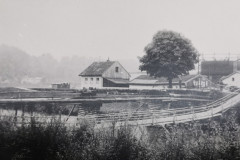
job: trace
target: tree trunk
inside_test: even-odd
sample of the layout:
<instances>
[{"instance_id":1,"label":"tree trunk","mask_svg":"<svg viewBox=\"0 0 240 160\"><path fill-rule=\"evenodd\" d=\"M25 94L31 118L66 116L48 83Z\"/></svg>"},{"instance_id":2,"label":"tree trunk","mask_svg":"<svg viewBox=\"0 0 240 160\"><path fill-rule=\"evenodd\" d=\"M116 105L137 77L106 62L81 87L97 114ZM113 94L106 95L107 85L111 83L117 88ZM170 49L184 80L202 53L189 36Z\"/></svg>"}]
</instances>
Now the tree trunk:
<instances>
[{"instance_id":1,"label":"tree trunk","mask_svg":"<svg viewBox=\"0 0 240 160\"><path fill-rule=\"evenodd\" d=\"M169 84L169 88L172 88L172 78L168 78Z\"/></svg>"}]
</instances>

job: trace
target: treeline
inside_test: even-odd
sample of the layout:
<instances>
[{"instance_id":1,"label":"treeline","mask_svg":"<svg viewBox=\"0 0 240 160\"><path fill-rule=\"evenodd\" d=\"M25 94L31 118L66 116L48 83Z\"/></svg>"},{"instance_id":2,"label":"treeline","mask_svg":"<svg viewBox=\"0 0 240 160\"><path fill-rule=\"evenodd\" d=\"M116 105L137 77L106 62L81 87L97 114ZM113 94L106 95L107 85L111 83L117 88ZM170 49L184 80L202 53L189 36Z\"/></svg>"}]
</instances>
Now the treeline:
<instances>
[{"instance_id":1,"label":"treeline","mask_svg":"<svg viewBox=\"0 0 240 160\"><path fill-rule=\"evenodd\" d=\"M185 159L189 160L196 159L210 160L221 159L227 159L232 160L240 158L240 110L238 105L238 108L229 112L221 117L214 119L210 119L200 122L193 122L182 124L177 124L161 126L149 127L147 132L140 129L136 130L128 126L123 126L117 130L113 128L95 130L87 123L82 123L79 128L70 129L62 124L53 121L47 125L42 125L32 120L31 124L20 127L15 126L10 120L1 120L0 125L0 157L3 159L52 159L62 159L77 160L81 159L98 160L155 160L181 160Z\"/></svg>"},{"instance_id":2,"label":"treeline","mask_svg":"<svg viewBox=\"0 0 240 160\"><path fill-rule=\"evenodd\" d=\"M3 84L12 84L8 86L12 86L14 84L28 83L29 79L39 77L42 83L47 83L52 84L50 83L69 82L79 82L78 75L87 67L94 61L103 61L105 60L100 58L94 57L86 57L77 55L73 56L67 56L60 59L62 60L56 60L51 54L47 53L40 56L33 56L28 53L17 48L5 45L0 45L0 85L3 86ZM134 60L130 59L120 60L121 64L130 72L134 72L138 71L138 60L137 58ZM84 55L83 53L79 53L80 55ZM109 60L114 60L113 58Z\"/></svg>"},{"instance_id":3,"label":"treeline","mask_svg":"<svg viewBox=\"0 0 240 160\"><path fill-rule=\"evenodd\" d=\"M96 59L76 56L69 57L65 57L58 61L50 54L44 54L40 56L32 56L21 50L17 48L4 45L0 45L0 82L5 83L21 83L24 79L24 78L28 77L32 78L37 77L43 78L42 81L49 82L53 82L59 80L69 82L76 81L80 72L85 69L85 68Z\"/></svg>"}]
</instances>

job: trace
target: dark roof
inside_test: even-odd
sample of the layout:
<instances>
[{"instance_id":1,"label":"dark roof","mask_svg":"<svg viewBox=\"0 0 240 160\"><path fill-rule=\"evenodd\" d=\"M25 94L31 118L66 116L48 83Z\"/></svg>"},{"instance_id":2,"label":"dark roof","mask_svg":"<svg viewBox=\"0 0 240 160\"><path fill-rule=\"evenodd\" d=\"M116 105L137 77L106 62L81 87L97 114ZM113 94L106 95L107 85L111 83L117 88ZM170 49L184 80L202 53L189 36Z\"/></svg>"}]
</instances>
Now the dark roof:
<instances>
[{"instance_id":1,"label":"dark roof","mask_svg":"<svg viewBox=\"0 0 240 160\"><path fill-rule=\"evenodd\" d=\"M116 62L114 61L106 61L104 62L95 62L93 63L80 74L79 76L100 76L110 67Z\"/></svg>"},{"instance_id":2,"label":"dark roof","mask_svg":"<svg viewBox=\"0 0 240 160\"><path fill-rule=\"evenodd\" d=\"M156 84L154 85L163 84L168 84L168 79L165 77L155 78L148 75L141 75L131 81L130 84ZM193 78L197 76L198 75L183 75L185 76L181 76L178 78L174 78L172 81L172 83L179 83L179 82L181 78L182 83L184 83Z\"/></svg>"},{"instance_id":3,"label":"dark roof","mask_svg":"<svg viewBox=\"0 0 240 160\"><path fill-rule=\"evenodd\" d=\"M182 82L186 82L193 78L197 77L198 76L203 76L201 75L183 75L185 76L180 76L180 80L181 78Z\"/></svg>"},{"instance_id":4,"label":"dark roof","mask_svg":"<svg viewBox=\"0 0 240 160\"><path fill-rule=\"evenodd\" d=\"M149 80L155 80L157 79L148 75L141 75L137 77L134 79L138 79Z\"/></svg>"},{"instance_id":5,"label":"dark roof","mask_svg":"<svg viewBox=\"0 0 240 160\"><path fill-rule=\"evenodd\" d=\"M129 82L129 80L127 79L121 79L109 78L105 78L108 80L114 83L119 84L128 84Z\"/></svg>"},{"instance_id":6,"label":"dark roof","mask_svg":"<svg viewBox=\"0 0 240 160\"><path fill-rule=\"evenodd\" d=\"M230 74L233 73L233 61L203 61L201 64L201 74L204 75L220 75L225 76Z\"/></svg>"},{"instance_id":7,"label":"dark roof","mask_svg":"<svg viewBox=\"0 0 240 160\"><path fill-rule=\"evenodd\" d=\"M224 80L235 74L240 74L240 72L238 71L234 72L233 73L226 76L221 77L220 80Z\"/></svg>"}]
</instances>

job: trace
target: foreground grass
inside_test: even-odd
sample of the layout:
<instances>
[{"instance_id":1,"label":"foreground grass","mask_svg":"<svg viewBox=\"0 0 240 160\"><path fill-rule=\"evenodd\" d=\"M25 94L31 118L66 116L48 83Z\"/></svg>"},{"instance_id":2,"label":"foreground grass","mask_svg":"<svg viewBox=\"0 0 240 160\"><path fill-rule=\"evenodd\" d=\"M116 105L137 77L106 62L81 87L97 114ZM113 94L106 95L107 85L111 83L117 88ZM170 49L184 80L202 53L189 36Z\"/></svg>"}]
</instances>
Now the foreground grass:
<instances>
[{"instance_id":1,"label":"foreground grass","mask_svg":"<svg viewBox=\"0 0 240 160\"><path fill-rule=\"evenodd\" d=\"M43 126L33 122L28 126L17 127L12 125L12 123L2 121L0 124L0 155L1 159L32 159L36 160L51 159L98 159L138 159L142 158L145 159L149 159L148 156L147 148L142 145L136 138L135 139L128 128L124 127L115 133L110 130L104 130L96 132L87 124L83 125L77 129L68 130L65 126L60 123L54 123Z\"/></svg>"},{"instance_id":2,"label":"foreground grass","mask_svg":"<svg viewBox=\"0 0 240 160\"><path fill-rule=\"evenodd\" d=\"M1 159L31 159L42 160L47 159L52 160L56 159L65 160L79 160L83 159L98 160L118 160L151 159L155 160L162 159L204 159L208 160L223 159L240 159L240 107L238 107L217 119L213 119L200 122L192 122L187 124L183 124L153 127L149 127L147 133L137 138L135 137L132 129L128 126L123 126L117 130L110 128L96 131L87 123L81 124L82 127L70 129L65 126L61 123L54 122L46 125L41 125L33 120L30 125L18 127L6 120L0 120L0 155Z\"/></svg>"}]
</instances>

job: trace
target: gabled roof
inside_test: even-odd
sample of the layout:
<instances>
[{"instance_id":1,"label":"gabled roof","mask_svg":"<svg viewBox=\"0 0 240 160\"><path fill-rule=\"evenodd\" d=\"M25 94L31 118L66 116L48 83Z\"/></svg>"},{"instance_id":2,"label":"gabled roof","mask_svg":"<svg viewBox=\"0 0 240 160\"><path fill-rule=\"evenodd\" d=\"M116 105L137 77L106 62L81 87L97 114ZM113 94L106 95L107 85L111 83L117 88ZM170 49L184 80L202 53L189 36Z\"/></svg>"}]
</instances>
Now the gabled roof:
<instances>
[{"instance_id":1,"label":"gabled roof","mask_svg":"<svg viewBox=\"0 0 240 160\"><path fill-rule=\"evenodd\" d=\"M159 80L153 77L151 77L148 75L141 75L137 77L130 82L132 84L154 84Z\"/></svg>"},{"instance_id":2,"label":"gabled roof","mask_svg":"<svg viewBox=\"0 0 240 160\"><path fill-rule=\"evenodd\" d=\"M131 81L130 84L152 84L154 85L167 84L169 83L168 79L165 77L155 78L148 75L141 75ZM180 79L182 83L185 83L199 76L202 76L200 75L185 75L183 76L179 76L178 78L174 78L172 81L172 83L179 83Z\"/></svg>"},{"instance_id":3,"label":"gabled roof","mask_svg":"<svg viewBox=\"0 0 240 160\"><path fill-rule=\"evenodd\" d=\"M112 66L115 62L116 61L107 61L103 62L95 62L93 63L88 67L81 73L80 72L79 76L102 76L103 73Z\"/></svg>"},{"instance_id":4,"label":"gabled roof","mask_svg":"<svg viewBox=\"0 0 240 160\"><path fill-rule=\"evenodd\" d=\"M221 77L220 80L224 80L230 77L235 74L240 74L240 72L238 71L235 72L226 76Z\"/></svg>"},{"instance_id":5,"label":"gabled roof","mask_svg":"<svg viewBox=\"0 0 240 160\"><path fill-rule=\"evenodd\" d=\"M159 78L155 78L148 75L141 75L137 77L130 82L130 84L150 84L148 85L152 84L154 85L163 84L168 84L168 82L167 78L163 77ZM172 82L175 83L175 82L179 82L179 79L178 78L174 78Z\"/></svg>"},{"instance_id":6,"label":"gabled roof","mask_svg":"<svg viewBox=\"0 0 240 160\"><path fill-rule=\"evenodd\" d=\"M114 83L119 84L128 84L129 82L129 80L128 79L124 79L110 78L105 78L108 80Z\"/></svg>"},{"instance_id":7,"label":"gabled roof","mask_svg":"<svg viewBox=\"0 0 240 160\"><path fill-rule=\"evenodd\" d=\"M198 77L207 77L199 74L196 75L184 75L179 77L183 83L189 82L190 81Z\"/></svg>"}]
</instances>

